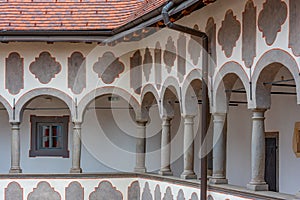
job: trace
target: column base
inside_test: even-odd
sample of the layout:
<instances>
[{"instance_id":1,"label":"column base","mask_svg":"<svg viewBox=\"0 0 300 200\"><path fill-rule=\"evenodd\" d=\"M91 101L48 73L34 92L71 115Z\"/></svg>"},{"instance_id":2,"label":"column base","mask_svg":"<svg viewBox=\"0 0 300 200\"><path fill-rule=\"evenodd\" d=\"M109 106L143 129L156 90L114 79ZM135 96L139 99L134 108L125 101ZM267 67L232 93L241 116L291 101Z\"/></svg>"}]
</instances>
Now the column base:
<instances>
[{"instance_id":1,"label":"column base","mask_svg":"<svg viewBox=\"0 0 300 200\"><path fill-rule=\"evenodd\" d=\"M9 173L22 173L22 169L18 167L14 168L11 168L9 171Z\"/></svg>"},{"instance_id":2,"label":"column base","mask_svg":"<svg viewBox=\"0 0 300 200\"><path fill-rule=\"evenodd\" d=\"M159 171L158 174L164 176L173 176L173 172L170 170L166 171Z\"/></svg>"},{"instance_id":3,"label":"column base","mask_svg":"<svg viewBox=\"0 0 300 200\"><path fill-rule=\"evenodd\" d=\"M146 173L147 172L146 168L134 168L134 172L139 173Z\"/></svg>"},{"instance_id":4,"label":"column base","mask_svg":"<svg viewBox=\"0 0 300 200\"><path fill-rule=\"evenodd\" d=\"M70 171L70 173L82 173L82 169L80 168L71 168Z\"/></svg>"},{"instance_id":5,"label":"column base","mask_svg":"<svg viewBox=\"0 0 300 200\"><path fill-rule=\"evenodd\" d=\"M228 179L224 178L215 178L213 177L209 179L209 183L212 184L228 184Z\"/></svg>"},{"instance_id":6,"label":"column base","mask_svg":"<svg viewBox=\"0 0 300 200\"><path fill-rule=\"evenodd\" d=\"M183 172L181 175L181 178L184 179L197 179L197 175L192 171L185 171L187 172Z\"/></svg>"},{"instance_id":7,"label":"column base","mask_svg":"<svg viewBox=\"0 0 300 200\"><path fill-rule=\"evenodd\" d=\"M268 191L269 189L269 188L268 184L264 183L260 183L256 184L254 183L251 183L247 184L247 189L254 191Z\"/></svg>"}]
</instances>

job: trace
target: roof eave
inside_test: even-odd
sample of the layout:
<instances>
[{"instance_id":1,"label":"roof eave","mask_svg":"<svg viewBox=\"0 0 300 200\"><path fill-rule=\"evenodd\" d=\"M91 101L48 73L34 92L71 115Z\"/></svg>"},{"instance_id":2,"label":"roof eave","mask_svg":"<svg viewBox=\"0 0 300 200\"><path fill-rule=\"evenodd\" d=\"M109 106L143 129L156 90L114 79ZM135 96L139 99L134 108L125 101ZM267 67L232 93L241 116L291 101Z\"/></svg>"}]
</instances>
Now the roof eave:
<instances>
[{"instance_id":1,"label":"roof eave","mask_svg":"<svg viewBox=\"0 0 300 200\"><path fill-rule=\"evenodd\" d=\"M52 30L35 30L21 31L4 30L0 31L0 42L99 42L111 42L125 36L126 35L146 27L148 27L162 20L161 12L163 7L165 4L140 17L120 27L116 28L112 30ZM199 2L199 0L186 0L182 2L182 0L178 2L178 6L170 11L170 15L175 14L185 9L194 4Z\"/></svg>"}]
</instances>

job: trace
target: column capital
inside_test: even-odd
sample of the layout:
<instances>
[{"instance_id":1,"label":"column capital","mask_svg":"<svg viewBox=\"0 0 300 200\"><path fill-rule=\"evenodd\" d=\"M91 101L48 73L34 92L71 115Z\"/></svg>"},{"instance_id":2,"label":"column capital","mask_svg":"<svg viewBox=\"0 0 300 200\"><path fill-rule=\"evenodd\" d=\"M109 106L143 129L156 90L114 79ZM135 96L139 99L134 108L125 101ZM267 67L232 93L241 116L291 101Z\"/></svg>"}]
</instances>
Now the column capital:
<instances>
[{"instance_id":1,"label":"column capital","mask_svg":"<svg viewBox=\"0 0 300 200\"><path fill-rule=\"evenodd\" d=\"M196 115L184 114L180 115L185 119L192 119L196 117Z\"/></svg>"},{"instance_id":2,"label":"column capital","mask_svg":"<svg viewBox=\"0 0 300 200\"><path fill-rule=\"evenodd\" d=\"M255 108L251 109L253 111L251 112L263 113L269 109L263 108Z\"/></svg>"},{"instance_id":3,"label":"column capital","mask_svg":"<svg viewBox=\"0 0 300 200\"><path fill-rule=\"evenodd\" d=\"M21 122L17 121L10 121L9 124L10 122L11 126L18 126L22 123Z\"/></svg>"},{"instance_id":4,"label":"column capital","mask_svg":"<svg viewBox=\"0 0 300 200\"><path fill-rule=\"evenodd\" d=\"M136 122L138 125L139 126L146 126L146 125L148 121L146 120L136 120Z\"/></svg>"},{"instance_id":5,"label":"column capital","mask_svg":"<svg viewBox=\"0 0 300 200\"><path fill-rule=\"evenodd\" d=\"M75 129L75 127L79 127L80 128L82 124L82 122L80 121L74 121L72 122L74 126Z\"/></svg>"}]
</instances>

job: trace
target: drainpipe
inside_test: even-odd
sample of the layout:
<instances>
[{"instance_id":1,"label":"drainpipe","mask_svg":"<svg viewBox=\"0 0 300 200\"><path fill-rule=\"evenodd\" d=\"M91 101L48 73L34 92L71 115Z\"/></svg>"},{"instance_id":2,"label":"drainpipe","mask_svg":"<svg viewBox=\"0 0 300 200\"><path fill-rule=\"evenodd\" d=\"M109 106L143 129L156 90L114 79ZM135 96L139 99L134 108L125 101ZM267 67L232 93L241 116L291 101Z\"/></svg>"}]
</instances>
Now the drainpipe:
<instances>
[{"instance_id":1,"label":"drainpipe","mask_svg":"<svg viewBox=\"0 0 300 200\"><path fill-rule=\"evenodd\" d=\"M207 148L205 144L204 146L204 141L207 134L209 123L209 110L208 89L207 85L208 81L208 38L206 33L187 27L181 25L175 24L170 21L170 17L168 12L175 6L175 4L180 2L175 0L171 0L163 7L162 12L163 19L165 24L168 28L195 36L202 38L202 45L204 50L203 52L202 75L202 119L201 140L202 147L201 148L202 152L201 153L201 200L207 200ZM204 153L206 155L202 155Z\"/></svg>"}]
</instances>

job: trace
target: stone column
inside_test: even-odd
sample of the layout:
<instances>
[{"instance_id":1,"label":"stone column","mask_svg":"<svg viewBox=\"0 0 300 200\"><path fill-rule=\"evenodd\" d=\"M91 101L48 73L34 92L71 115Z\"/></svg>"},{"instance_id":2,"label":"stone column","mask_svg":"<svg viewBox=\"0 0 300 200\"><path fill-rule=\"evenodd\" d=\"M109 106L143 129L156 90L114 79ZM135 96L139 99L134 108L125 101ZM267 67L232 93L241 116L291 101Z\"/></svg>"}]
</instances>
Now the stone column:
<instances>
[{"instance_id":1,"label":"stone column","mask_svg":"<svg viewBox=\"0 0 300 200\"><path fill-rule=\"evenodd\" d=\"M13 122L11 123L12 129L11 127L12 132L11 141L11 167L9 171L9 173L22 173L22 171L20 165L20 123L18 122Z\"/></svg>"},{"instance_id":2,"label":"stone column","mask_svg":"<svg viewBox=\"0 0 300 200\"><path fill-rule=\"evenodd\" d=\"M136 166L134 170L136 172L141 173L145 173L146 171L145 163L146 145L146 123L148 122L142 121L137 121L137 127L136 146Z\"/></svg>"},{"instance_id":3,"label":"stone column","mask_svg":"<svg viewBox=\"0 0 300 200\"><path fill-rule=\"evenodd\" d=\"M196 179L197 177L195 173L194 172L194 117L196 116L185 115L184 117L183 115L184 121L184 166L184 170L182 174L181 173L181 178L186 179Z\"/></svg>"},{"instance_id":4,"label":"stone column","mask_svg":"<svg viewBox=\"0 0 300 200\"><path fill-rule=\"evenodd\" d=\"M252 124L252 134L251 165L251 180L249 184L247 186L248 189L258 191L264 191L268 190L268 186L265 181L264 179L265 167L265 137L264 118L265 120L264 114L266 110L264 109L254 109L253 111Z\"/></svg>"},{"instance_id":5,"label":"stone column","mask_svg":"<svg viewBox=\"0 0 300 200\"><path fill-rule=\"evenodd\" d=\"M70 169L70 173L82 173L81 164L80 165L81 161L81 124L83 123L79 122L74 122L73 131L73 136L72 153L72 168Z\"/></svg>"},{"instance_id":6,"label":"stone column","mask_svg":"<svg viewBox=\"0 0 300 200\"><path fill-rule=\"evenodd\" d=\"M213 150L213 172L211 180L210 178L210 183L217 184L226 184L229 182L226 178L226 150L227 130L227 121L226 114L220 113L214 113L213 116L214 117L213 122L214 123L213 130L213 145L214 143Z\"/></svg>"},{"instance_id":7,"label":"stone column","mask_svg":"<svg viewBox=\"0 0 300 200\"><path fill-rule=\"evenodd\" d=\"M165 176L172 176L173 174L170 167L171 151L171 146L170 142L171 138L170 125L171 118L169 117L163 117L162 120L162 126L161 145L161 170L160 168L159 174Z\"/></svg>"}]
</instances>

